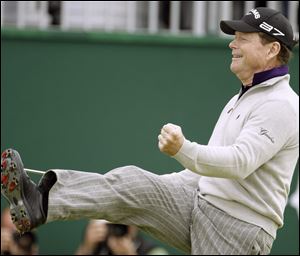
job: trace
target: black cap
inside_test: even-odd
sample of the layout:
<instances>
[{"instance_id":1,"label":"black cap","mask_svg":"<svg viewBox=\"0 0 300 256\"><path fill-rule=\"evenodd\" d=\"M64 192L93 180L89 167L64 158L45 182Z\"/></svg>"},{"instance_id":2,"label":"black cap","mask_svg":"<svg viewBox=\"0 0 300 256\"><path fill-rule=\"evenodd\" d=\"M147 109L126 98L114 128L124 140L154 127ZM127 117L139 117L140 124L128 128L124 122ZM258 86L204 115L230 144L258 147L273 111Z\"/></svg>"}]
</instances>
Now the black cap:
<instances>
[{"instance_id":1,"label":"black cap","mask_svg":"<svg viewBox=\"0 0 300 256\"><path fill-rule=\"evenodd\" d=\"M227 21L222 20L220 23L220 27L223 32L227 34L234 35L235 31L242 32L262 32L267 34L274 38L285 45L291 50L296 45L298 41L294 39L293 29L290 23L286 17L278 11L265 7L259 7L251 10L239 20L235 20Z\"/></svg>"}]
</instances>

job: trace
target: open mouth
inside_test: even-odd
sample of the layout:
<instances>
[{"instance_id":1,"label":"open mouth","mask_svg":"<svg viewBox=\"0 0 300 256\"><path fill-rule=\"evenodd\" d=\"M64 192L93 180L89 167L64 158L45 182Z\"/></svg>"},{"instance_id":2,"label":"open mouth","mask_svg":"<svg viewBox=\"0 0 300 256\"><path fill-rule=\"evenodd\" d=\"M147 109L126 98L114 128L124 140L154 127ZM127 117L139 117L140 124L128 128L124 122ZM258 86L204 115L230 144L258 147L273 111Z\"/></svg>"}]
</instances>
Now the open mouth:
<instances>
[{"instance_id":1,"label":"open mouth","mask_svg":"<svg viewBox=\"0 0 300 256\"><path fill-rule=\"evenodd\" d=\"M236 59L241 58L242 58L242 55L234 54L232 54L232 58Z\"/></svg>"}]
</instances>

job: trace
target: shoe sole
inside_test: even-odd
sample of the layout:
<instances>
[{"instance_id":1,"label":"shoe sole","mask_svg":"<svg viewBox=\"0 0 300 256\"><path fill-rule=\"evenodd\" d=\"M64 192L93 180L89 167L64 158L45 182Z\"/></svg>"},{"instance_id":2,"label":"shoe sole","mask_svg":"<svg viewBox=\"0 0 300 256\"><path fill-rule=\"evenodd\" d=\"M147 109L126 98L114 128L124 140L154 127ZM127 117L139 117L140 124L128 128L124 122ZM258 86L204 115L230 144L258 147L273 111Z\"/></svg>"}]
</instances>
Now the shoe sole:
<instances>
[{"instance_id":1,"label":"shoe sole","mask_svg":"<svg viewBox=\"0 0 300 256\"><path fill-rule=\"evenodd\" d=\"M24 204L22 192L23 191L22 186L22 176L24 171L22 161L19 154L15 151L11 149L7 149L2 153L1 158L1 191L2 195L6 198L10 205L10 210L12 222L13 222L21 234L22 233L29 231L31 226L29 215Z\"/></svg>"}]
</instances>

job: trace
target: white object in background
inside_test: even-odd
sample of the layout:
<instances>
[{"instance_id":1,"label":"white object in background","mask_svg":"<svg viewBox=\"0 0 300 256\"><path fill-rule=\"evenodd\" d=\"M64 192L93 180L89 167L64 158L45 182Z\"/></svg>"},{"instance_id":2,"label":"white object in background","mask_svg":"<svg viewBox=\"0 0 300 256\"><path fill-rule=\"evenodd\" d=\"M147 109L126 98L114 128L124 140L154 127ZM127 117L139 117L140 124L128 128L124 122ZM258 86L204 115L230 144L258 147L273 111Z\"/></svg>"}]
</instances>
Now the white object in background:
<instances>
[{"instance_id":1,"label":"white object in background","mask_svg":"<svg viewBox=\"0 0 300 256\"><path fill-rule=\"evenodd\" d=\"M137 1L127 1L127 8L126 12L127 16L127 21L126 28L127 32L131 33L136 31L137 25Z\"/></svg>"},{"instance_id":2,"label":"white object in background","mask_svg":"<svg viewBox=\"0 0 300 256\"><path fill-rule=\"evenodd\" d=\"M299 39L299 31L297 31L298 27L298 23L297 19L299 14L298 15L299 5L299 1L288 1L288 18L292 26L293 30L295 34L295 36L294 34L296 40Z\"/></svg>"},{"instance_id":3,"label":"white object in background","mask_svg":"<svg viewBox=\"0 0 300 256\"><path fill-rule=\"evenodd\" d=\"M217 1L208 1L208 13L207 17L208 27L208 34L216 34L219 29L218 23L217 23L219 15L218 16L219 2Z\"/></svg>"},{"instance_id":4,"label":"white object in background","mask_svg":"<svg viewBox=\"0 0 300 256\"><path fill-rule=\"evenodd\" d=\"M248 13L249 11L255 8L255 1L245 1L244 4L245 2L244 7L244 14Z\"/></svg>"},{"instance_id":5,"label":"white object in background","mask_svg":"<svg viewBox=\"0 0 300 256\"><path fill-rule=\"evenodd\" d=\"M157 33L158 31L158 21L159 19L158 15L159 9L159 5L158 1L149 1L149 6L148 23L148 29L149 33Z\"/></svg>"},{"instance_id":6,"label":"white object in background","mask_svg":"<svg viewBox=\"0 0 300 256\"><path fill-rule=\"evenodd\" d=\"M182 1L170 1L170 30L171 34L177 34L179 33L180 19L180 2Z\"/></svg>"},{"instance_id":7,"label":"white object in background","mask_svg":"<svg viewBox=\"0 0 300 256\"><path fill-rule=\"evenodd\" d=\"M267 1L267 7L268 7L275 10L282 11L281 5L282 7L282 2L280 1Z\"/></svg>"},{"instance_id":8,"label":"white object in background","mask_svg":"<svg viewBox=\"0 0 300 256\"><path fill-rule=\"evenodd\" d=\"M299 218L299 178L298 176L298 181L296 190L293 193L290 197L289 202L292 207L296 209L298 216L298 220Z\"/></svg>"},{"instance_id":9,"label":"white object in background","mask_svg":"<svg viewBox=\"0 0 300 256\"><path fill-rule=\"evenodd\" d=\"M233 19L233 15L232 8L233 10L232 1L220 1L219 5L220 9L219 21L222 20L231 20ZM217 24L218 28L218 34L223 36L225 35L221 30L219 24L219 23Z\"/></svg>"},{"instance_id":10,"label":"white object in background","mask_svg":"<svg viewBox=\"0 0 300 256\"><path fill-rule=\"evenodd\" d=\"M48 1L17 1L17 17L16 24L18 28L31 27L37 27L41 29L44 29L48 27L50 22L50 18L48 12Z\"/></svg>"},{"instance_id":11,"label":"white object in background","mask_svg":"<svg viewBox=\"0 0 300 256\"><path fill-rule=\"evenodd\" d=\"M193 34L197 36L204 36L206 33L205 24L206 18L207 20L206 11L206 1L193 1L193 24L192 26L193 30Z\"/></svg>"},{"instance_id":12,"label":"white object in background","mask_svg":"<svg viewBox=\"0 0 300 256\"><path fill-rule=\"evenodd\" d=\"M46 173L44 171L34 170L32 169L24 168L25 171L31 173L37 174L41 174L42 175Z\"/></svg>"}]
</instances>

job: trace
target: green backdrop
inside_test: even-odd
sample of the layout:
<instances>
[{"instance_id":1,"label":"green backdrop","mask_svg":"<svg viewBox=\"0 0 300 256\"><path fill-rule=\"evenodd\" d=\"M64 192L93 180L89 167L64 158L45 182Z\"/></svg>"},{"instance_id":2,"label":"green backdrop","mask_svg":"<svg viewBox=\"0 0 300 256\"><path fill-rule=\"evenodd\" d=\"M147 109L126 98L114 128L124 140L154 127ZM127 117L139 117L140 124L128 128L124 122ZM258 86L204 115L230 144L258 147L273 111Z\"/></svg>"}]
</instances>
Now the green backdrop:
<instances>
[{"instance_id":1,"label":"green backdrop","mask_svg":"<svg viewBox=\"0 0 300 256\"><path fill-rule=\"evenodd\" d=\"M240 83L230 71L231 51L228 47L229 39L180 37L94 33L1 29L1 151L8 147L13 147L19 151L27 168L46 170L52 168L62 168L103 173L116 167L131 164L136 165L153 172L162 174L183 169L176 161L160 153L157 147L157 137L164 123L172 122L181 126L186 137L191 140L206 144L221 111L226 103L240 89ZM81 239L86 220L55 222L40 227L37 231L39 238L40 250L41 254L70 254L74 253ZM278 233L272 254L297 254L299 250L299 234L298 219L295 209L288 206L285 213L285 226ZM290 66L291 83L296 92L299 93L299 53L297 49ZM298 165L292 186L293 193L298 172ZM166 246L170 253L179 254L175 249ZM1 196L1 209L7 205ZM40 177L31 174L32 178L37 181Z\"/></svg>"}]
</instances>

